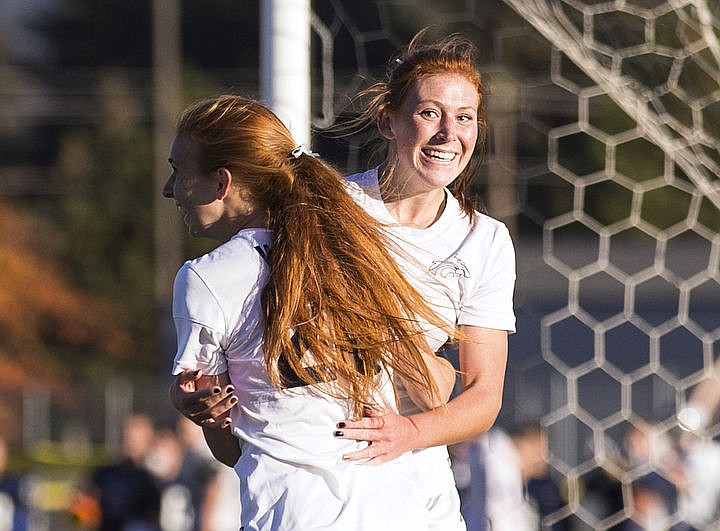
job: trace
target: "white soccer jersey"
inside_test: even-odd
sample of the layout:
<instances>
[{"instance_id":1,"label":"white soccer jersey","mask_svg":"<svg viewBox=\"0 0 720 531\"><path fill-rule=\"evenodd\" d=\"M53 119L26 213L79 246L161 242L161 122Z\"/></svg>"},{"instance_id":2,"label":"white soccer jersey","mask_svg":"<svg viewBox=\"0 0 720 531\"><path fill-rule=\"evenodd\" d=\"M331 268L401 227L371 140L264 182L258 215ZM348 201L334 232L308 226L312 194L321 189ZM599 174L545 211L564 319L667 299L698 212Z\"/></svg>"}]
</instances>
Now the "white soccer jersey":
<instances>
[{"instance_id":1,"label":"white soccer jersey","mask_svg":"<svg viewBox=\"0 0 720 531\"><path fill-rule=\"evenodd\" d=\"M263 321L261 294L267 280L268 270L266 258L271 238L270 230L248 228L206 255L185 263L177 274L174 287L173 316L177 330L178 348L173 372L177 374L184 369L199 369L209 375L228 371L239 401L232 413L234 432L242 440L242 454L235 468L241 482L242 523L244 530L303 531L321 530L400 531L465 529L457 513L455 527L433 528L428 503L433 494L435 477L423 476L428 469L408 454L382 466L369 466L341 461L342 454L361 448L361 443L332 437L336 423L352 414L350 403L330 398L316 386L299 386L281 391L270 384L262 347ZM381 393L392 402L392 388L386 383Z\"/></svg>"},{"instance_id":2,"label":"white soccer jersey","mask_svg":"<svg viewBox=\"0 0 720 531\"><path fill-rule=\"evenodd\" d=\"M377 168L365 172L348 177L348 190L358 203L370 214L384 224L394 246L393 251L406 276L438 315L442 316L448 323L469 325L515 332L513 298L515 275L515 258L513 245L505 224L477 212L472 220L462 211L457 200L446 190L446 206L439 219L427 229L410 228L398 224L385 207L379 189ZM431 525L433 529L456 529L460 503L451 469L447 448L443 446L412 451L415 467L423 470L426 483L435 489L429 494L426 505L431 511ZM419 408L411 402L401 382L397 382L401 414L419 413ZM440 330L429 330L426 337L432 349L437 351L448 339L447 334Z\"/></svg>"},{"instance_id":3,"label":"white soccer jersey","mask_svg":"<svg viewBox=\"0 0 720 531\"><path fill-rule=\"evenodd\" d=\"M367 212L384 224L396 247L393 251L401 267L418 292L422 294L436 312L450 323L470 325L515 332L515 317L513 307L513 295L515 279L515 257L513 245L506 226L500 222L478 212L471 220L462 210L457 200L446 189L446 206L439 219L425 230L399 225L385 207L379 189L377 168L347 177L349 192ZM448 336L438 331L427 336L432 349L437 351L447 340Z\"/></svg>"}]
</instances>

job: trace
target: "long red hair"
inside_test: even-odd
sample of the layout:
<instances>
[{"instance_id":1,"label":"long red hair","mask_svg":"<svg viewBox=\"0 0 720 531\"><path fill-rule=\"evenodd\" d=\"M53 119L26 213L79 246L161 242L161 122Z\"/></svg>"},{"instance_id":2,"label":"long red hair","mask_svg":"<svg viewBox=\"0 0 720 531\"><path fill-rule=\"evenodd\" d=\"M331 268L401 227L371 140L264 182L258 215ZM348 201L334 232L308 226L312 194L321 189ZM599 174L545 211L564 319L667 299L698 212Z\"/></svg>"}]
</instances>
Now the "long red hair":
<instances>
[{"instance_id":1,"label":"long red hair","mask_svg":"<svg viewBox=\"0 0 720 531\"><path fill-rule=\"evenodd\" d=\"M476 88L479 98L477 113L477 124L478 132L474 154L470 162L449 187L466 214L472 216L473 208L482 208L468 196L469 186L483 161L487 136L487 123L484 105L488 90L478 66L478 50L471 40L460 34L452 34L434 42L423 43L429 28L425 28L416 34L408 45L392 56L387 66L385 80L376 83L357 94L354 101L360 105L362 109L355 118L330 129L330 133L338 132L340 136L361 132L376 124L384 111L397 111L405 100L409 91L419 80L438 74L458 74L464 77ZM384 160L392 169L392 161L387 161L387 142L382 142L380 150L374 154L374 159Z\"/></svg>"},{"instance_id":2,"label":"long red hair","mask_svg":"<svg viewBox=\"0 0 720 531\"><path fill-rule=\"evenodd\" d=\"M271 380L280 387L292 386L286 375L293 374L304 384L329 383L321 388L335 397L353 400L358 413L362 405L372 405L378 371L390 371L429 388L438 399L437 388L421 355L430 351L419 324L420 320L452 332L453 326L440 320L405 278L389 251L390 242L376 220L357 204L347 192L343 179L336 170L322 160L308 155L291 156L295 143L289 131L271 111L255 101L232 95L224 95L200 102L186 110L179 119L176 133L187 135L194 144L200 163L209 171L218 167L228 167L237 175L244 191L265 211L268 224L273 231L269 280L263 292L265 318L264 341L265 358ZM305 352L311 352L312 363L309 368L303 361Z\"/></svg>"}]
</instances>

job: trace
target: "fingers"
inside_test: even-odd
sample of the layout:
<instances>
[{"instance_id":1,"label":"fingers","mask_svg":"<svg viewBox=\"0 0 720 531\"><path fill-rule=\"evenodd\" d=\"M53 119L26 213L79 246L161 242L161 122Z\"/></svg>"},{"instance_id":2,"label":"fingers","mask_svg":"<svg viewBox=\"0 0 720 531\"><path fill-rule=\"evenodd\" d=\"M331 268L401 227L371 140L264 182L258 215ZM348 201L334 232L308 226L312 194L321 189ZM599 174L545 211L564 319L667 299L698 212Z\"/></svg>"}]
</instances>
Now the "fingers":
<instances>
[{"instance_id":1,"label":"fingers","mask_svg":"<svg viewBox=\"0 0 720 531\"><path fill-rule=\"evenodd\" d=\"M340 429L346 428L352 430L362 429L373 430L382 429L385 425L385 419L381 416L369 416L358 419L342 421L336 425Z\"/></svg>"},{"instance_id":2,"label":"fingers","mask_svg":"<svg viewBox=\"0 0 720 531\"><path fill-rule=\"evenodd\" d=\"M336 438L360 441L364 441L370 443L377 440L377 434L371 430L365 429L350 429L346 428L343 430L338 430L334 432L334 437Z\"/></svg>"},{"instance_id":3,"label":"fingers","mask_svg":"<svg viewBox=\"0 0 720 531\"><path fill-rule=\"evenodd\" d=\"M342 455L343 460L358 462L369 465L376 465L388 462L397 458L413 447L406 444L408 419L399 415L394 411L385 409L379 410L369 408L364 411L364 417L355 419L347 419L339 422L333 435L337 438L367 442L367 447Z\"/></svg>"},{"instance_id":4,"label":"fingers","mask_svg":"<svg viewBox=\"0 0 720 531\"><path fill-rule=\"evenodd\" d=\"M171 402L178 411L193 422L209 429L223 429L230 425L229 411L237 404L238 400L234 394L234 387L230 385L212 385L213 377L204 377L199 370L186 370L176 376L175 382L171 385L170 394Z\"/></svg>"},{"instance_id":5,"label":"fingers","mask_svg":"<svg viewBox=\"0 0 720 531\"><path fill-rule=\"evenodd\" d=\"M222 430L230 427L232 423L232 419L228 416L229 417L215 418L210 418L200 421L199 424L201 427L213 430Z\"/></svg>"},{"instance_id":6,"label":"fingers","mask_svg":"<svg viewBox=\"0 0 720 531\"><path fill-rule=\"evenodd\" d=\"M354 452L347 453L341 457L345 461L349 461L360 462L364 465L374 466L379 465L390 460L385 452L378 446L371 443L365 448Z\"/></svg>"},{"instance_id":7,"label":"fingers","mask_svg":"<svg viewBox=\"0 0 720 531\"><path fill-rule=\"evenodd\" d=\"M183 395L180 401L181 405L181 412L199 417L202 419L218 417L227 413L237 402L237 398L233 394L235 389L231 386L227 386L223 388L218 387L201 390Z\"/></svg>"},{"instance_id":8,"label":"fingers","mask_svg":"<svg viewBox=\"0 0 720 531\"><path fill-rule=\"evenodd\" d=\"M195 384L199 379L202 375L201 370L191 370L187 369L182 372L176 375L175 383L184 390L189 391L195 391Z\"/></svg>"},{"instance_id":9,"label":"fingers","mask_svg":"<svg viewBox=\"0 0 720 531\"><path fill-rule=\"evenodd\" d=\"M368 418L381 417L390 412L392 408L388 407L381 407L375 408L365 405L363 408L363 418Z\"/></svg>"}]
</instances>

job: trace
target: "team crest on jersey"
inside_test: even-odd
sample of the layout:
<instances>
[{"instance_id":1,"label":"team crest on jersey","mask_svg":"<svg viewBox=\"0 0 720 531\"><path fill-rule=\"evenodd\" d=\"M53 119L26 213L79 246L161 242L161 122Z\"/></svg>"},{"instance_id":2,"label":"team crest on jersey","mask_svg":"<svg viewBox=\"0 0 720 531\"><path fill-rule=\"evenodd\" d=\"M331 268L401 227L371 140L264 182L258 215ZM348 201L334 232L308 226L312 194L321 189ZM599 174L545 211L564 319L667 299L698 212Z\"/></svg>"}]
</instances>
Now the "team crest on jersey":
<instances>
[{"instance_id":1,"label":"team crest on jersey","mask_svg":"<svg viewBox=\"0 0 720 531\"><path fill-rule=\"evenodd\" d=\"M455 256L448 259L440 261L434 261L430 267L429 271L434 275L443 278L461 278L459 277L469 278L470 276L468 267L465 264L459 257Z\"/></svg>"}]
</instances>

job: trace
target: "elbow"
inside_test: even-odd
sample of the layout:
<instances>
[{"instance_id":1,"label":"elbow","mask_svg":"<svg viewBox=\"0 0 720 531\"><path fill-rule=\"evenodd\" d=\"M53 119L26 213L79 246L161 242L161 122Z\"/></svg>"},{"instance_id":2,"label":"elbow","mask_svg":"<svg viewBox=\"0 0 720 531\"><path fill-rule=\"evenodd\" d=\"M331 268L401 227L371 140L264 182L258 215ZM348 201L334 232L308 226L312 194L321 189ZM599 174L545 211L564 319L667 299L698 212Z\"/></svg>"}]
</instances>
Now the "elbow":
<instances>
[{"instance_id":1,"label":"elbow","mask_svg":"<svg viewBox=\"0 0 720 531\"><path fill-rule=\"evenodd\" d=\"M237 459L233 460L223 459L218 459L222 464L230 468L234 468L235 464L237 463Z\"/></svg>"},{"instance_id":2,"label":"elbow","mask_svg":"<svg viewBox=\"0 0 720 531\"><path fill-rule=\"evenodd\" d=\"M440 396L441 401L441 405L447 404L450 399L455 388L456 382L456 376L454 370L453 373L438 383L438 388Z\"/></svg>"},{"instance_id":3,"label":"elbow","mask_svg":"<svg viewBox=\"0 0 720 531\"><path fill-rule=\"evenodd\" d=\"M225 452L216 452L211 450L214 457L221 463L230 468L234 468L240 456L240 452L238 448L237 453L224 451Z\"/></svg>"},{"instance_id":4,"label":"elbow","mask_svg":"<svg viewBox=\"0 0 720 531\"><path fill-rule=\"evenodd\" d=\"M482 408L478 413L477 417L479 420L477 427L477 434L483 433L489 431L495 423L499 415L502 404L502 399L489 401L483 405Z\"/></svg>"},{"instance_id":5,"label":"elbow","mask_svg":"<svg viewBox=\"0 0 720 531\"><path fill-rule=\"evenodd\" d=\"M437 392L435 393L426 389L420 390L409 388L407 390L410 398L417 406L426 411L446 406L451 396L455 382L449 381L437 382Z\"/></svg>"}]
</instances>

